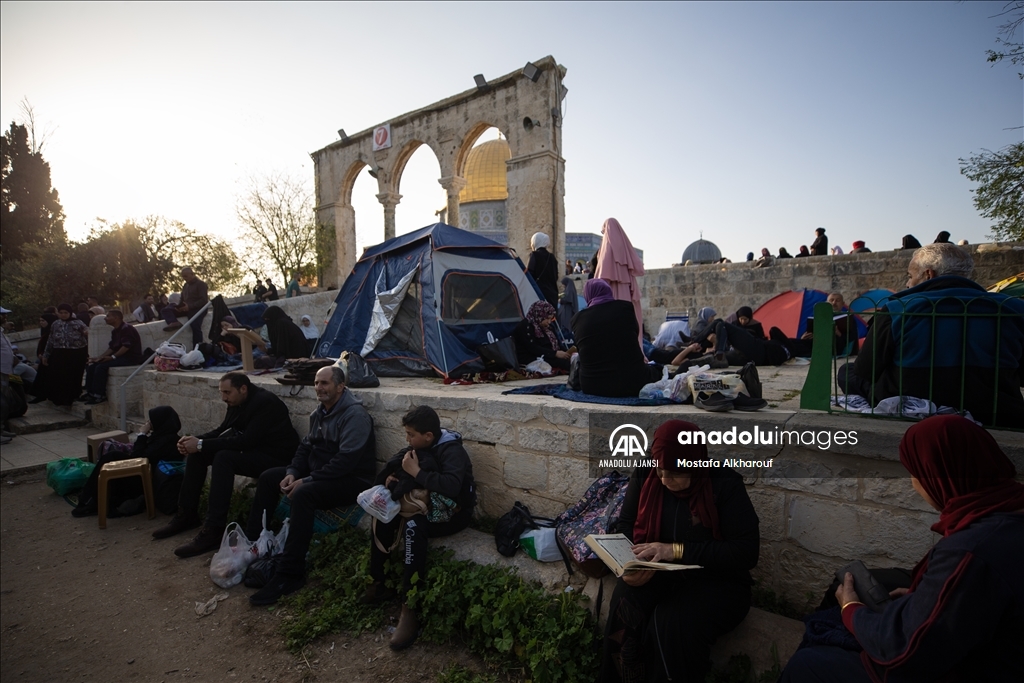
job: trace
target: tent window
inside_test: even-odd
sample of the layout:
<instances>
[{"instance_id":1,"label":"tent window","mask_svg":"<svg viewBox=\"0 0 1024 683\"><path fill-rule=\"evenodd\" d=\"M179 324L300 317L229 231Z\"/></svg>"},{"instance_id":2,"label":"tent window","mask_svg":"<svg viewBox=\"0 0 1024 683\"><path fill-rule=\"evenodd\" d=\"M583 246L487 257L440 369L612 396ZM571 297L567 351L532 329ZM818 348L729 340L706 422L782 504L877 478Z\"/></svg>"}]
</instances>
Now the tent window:
<instances>
[{"instance_id":1,"label":"tent window","mask_svg":"<svg viewBox=\"0 0 1024 683\"><path fill-rule=\"evenodd\" d=\"M521 320L523 315L517 290L510 280L499 274L456 272L449 271L442 279L442 320L448 324L488 323Z\"/></svg>"}]
</instances>

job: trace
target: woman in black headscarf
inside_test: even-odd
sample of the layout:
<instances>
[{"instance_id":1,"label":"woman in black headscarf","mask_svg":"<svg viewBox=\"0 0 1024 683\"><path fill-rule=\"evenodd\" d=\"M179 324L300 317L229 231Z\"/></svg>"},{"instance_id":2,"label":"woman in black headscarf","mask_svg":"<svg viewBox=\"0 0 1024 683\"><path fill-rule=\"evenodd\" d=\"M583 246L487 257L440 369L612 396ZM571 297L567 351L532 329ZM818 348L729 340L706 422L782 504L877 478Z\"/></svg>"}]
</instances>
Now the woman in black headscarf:
<instances>
[{"instance_id":1,"label":"woman in black headscarf","mask_svg":"<svg viewBox=\"0 0 1024 683\"><path fill-rule=\"evenodd\" d=\"M558 305L557 277L558 271L558 265L557 258L546 250L550 245L550 239L545 233L537 232L531 238L531 252L528 263L527 272L534 278L546 301L554 307Z\"/></svg>"},{"instance_id":2,"label":"woman in black headscarf","mask_svg":"<svg viewBox=\"0 0 1024 683\"><path fill-rule=\"evenodd\" d=\"M902 245L900 249L905 250L916 249L922 246L920 242L912 235L908 234L902 238ZM947 236L948 241L948 233L943 233Z\"/></svg>"},{"instance_id":3,"label":"woman in black headscarf","mask_svg":"<svg viewBox=\"0 0 1024 683\"><path fill-rule=\"evenodd\" d=\"M266 324L270 346L269 354L278 358L289 359L308 357L305 338L301 330L279 306L269 306L263 314L263 319Z\"/></svg>"},{"instance_id":4,"label":"woman in black headscarf","mask_svg":"<svg viewBox=\"0 0 1024 683\"><path fill-rule=\"evenodd\" d=\"M57 405L70 406L79 396L82 389L82 378L88 359L88 325L73 317L73 310L70 304L64 302L58 306L58 319L49 325L50 331L41 360L42 365L50 367L48 398Z\"/></svg>"},{"instance_id":5,"label":"woman in black headscarf","mask_svg":"<svg viewBox=\"0 0 1024 683\"><path fill-rule=\"evenodd\" d=\"M110 440L101 443L95 469L91 473L79 495L78 504L72 511L74 518L95 515L98 511L97 490L98 476L105 463L144 457L149 460L151 472L155 472L160 460L175 461L182 459L176 447L181 427L180 418L171 406L156 406L149 411L149 420L143 427L131 449L126 448L126 444ZM129 477L108 482L108 511L115 510L122 502L143 496L142 482L137 478Z\"/></svg>"},{"instance_id":6,"label":"woman in black headscarf","mask_svg":"<svg viewBox=\"0 0 1024 683\"><path fill-rule=\"evenodd\" d=\"M941 231L937 236L933 243L950 243L950 233L947 231Z\"/></svg>"},{"instance_id":7,"label":"woman in black headscarf","mask_svg":"<svg viewBox=\"0 0 1024 683\"><path fill-rule=\"evenodd\" d=\"M578 297L576 291L574 280L570 277L563 277L561 283L564 287L564 292L559 301L556 319L560 328L567 334L571 334L571 323L572 319L579 311Z\"/></svg>"},{"instance_id":8,"label":"woman in black headscarf","mask_svg":"<svg viewBox=\"0 0 1024 683\"><path fill-rule=\"evenodd\" d=\"M51 331L51 326L58 318L57 314L44 312L39 318L40 336L36 350L37 375L33 385L33 399L28 403L40 403L48 398L48 384L51 373L50 367L41 363Z\"/></svg>"}]
</instances>

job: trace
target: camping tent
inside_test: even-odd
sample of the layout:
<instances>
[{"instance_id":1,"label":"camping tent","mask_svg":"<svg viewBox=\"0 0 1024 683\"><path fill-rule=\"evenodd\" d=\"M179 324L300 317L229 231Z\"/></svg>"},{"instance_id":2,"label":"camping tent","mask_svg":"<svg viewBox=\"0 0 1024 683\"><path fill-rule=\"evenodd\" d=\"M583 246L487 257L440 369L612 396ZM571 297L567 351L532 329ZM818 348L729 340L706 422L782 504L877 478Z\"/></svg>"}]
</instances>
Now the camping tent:
<instances>
[{"instance_id":1,"label":"camping tent","mask_svg":"<svg viewBox=\"0 0 1024 683\"><path fill-rule=\"evenodd\" d=\"M439 222L366 249L337 295L334 310L318 343L315 356L337 358L343 351L358 352L380 376L425 376L463 374L482 370L483 366L476 348L488 342L488 332L496 339L510 336L532 304L543 297L522 263L505 246L475 234Z\"/></svg>"},{"instance_id":2,"label":"camping tent","mask_svg":"<svg viewBox=\"0 0 1024 683\"><path fill-rule=\"evenodd\" d=\"M762 324L766 332L773 327L777 327L790 338L799 338L807 331L808 319L813 318L814 305L826 301L828 295L821 290L801 289L780 294L767 301L754 311L754 318ZM860 317L855 315L854 319L859 337L866 335L866 325Z\"/></svg>"}]
</instances>

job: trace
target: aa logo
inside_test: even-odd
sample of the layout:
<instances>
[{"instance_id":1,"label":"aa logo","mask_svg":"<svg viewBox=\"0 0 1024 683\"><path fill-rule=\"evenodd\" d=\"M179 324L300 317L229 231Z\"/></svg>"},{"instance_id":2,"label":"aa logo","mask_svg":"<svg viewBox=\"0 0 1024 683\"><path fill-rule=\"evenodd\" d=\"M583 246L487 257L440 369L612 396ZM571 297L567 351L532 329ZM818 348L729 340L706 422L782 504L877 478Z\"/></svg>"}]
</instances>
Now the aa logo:
<instances>
[{"instance_id":1,"label":"aa logo","mask_svg":"<svg viewBox=\"0 0 1024 683\"><path fill-rule=\"evenodd\" d=\"M634 457L645 458L648 443L647 435L641 428L632 424L624 424L616 428L612 433L609 439L609 447L612 456Z\"/></svg>"}]
</instances>

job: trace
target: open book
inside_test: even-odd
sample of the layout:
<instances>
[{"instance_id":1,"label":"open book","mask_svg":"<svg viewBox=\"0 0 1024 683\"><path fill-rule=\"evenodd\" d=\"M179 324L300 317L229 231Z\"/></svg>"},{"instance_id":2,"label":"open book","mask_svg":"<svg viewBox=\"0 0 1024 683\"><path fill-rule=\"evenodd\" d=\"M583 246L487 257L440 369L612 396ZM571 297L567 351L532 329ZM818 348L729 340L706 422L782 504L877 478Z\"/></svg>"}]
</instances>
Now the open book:
<instances>
[{"instance_id":1,"label":"open book","mask_svg":"<svg viewBox=\"0 0 1024 683\"><path fill-rule=\"evenodd\" d=\"M611 570L618 578L630 571L645 569L672 571L688 569L701 569L700 565L685 565L676 563L643 561L636 558L632 550L633 543L625 535L621 534L592 534L585 537L585 542Z\"/></svg>"}]
</instances>

